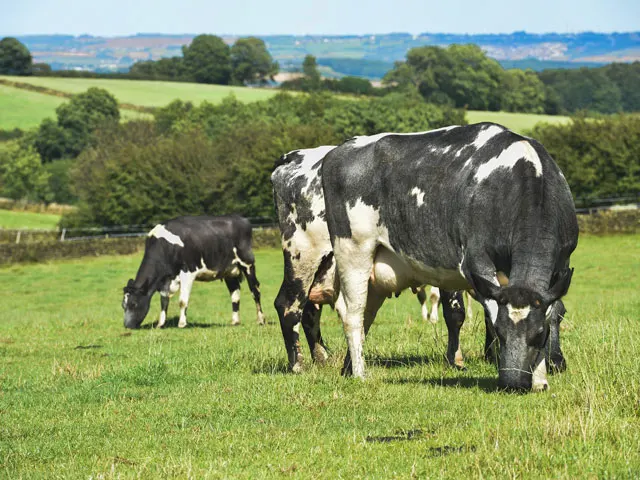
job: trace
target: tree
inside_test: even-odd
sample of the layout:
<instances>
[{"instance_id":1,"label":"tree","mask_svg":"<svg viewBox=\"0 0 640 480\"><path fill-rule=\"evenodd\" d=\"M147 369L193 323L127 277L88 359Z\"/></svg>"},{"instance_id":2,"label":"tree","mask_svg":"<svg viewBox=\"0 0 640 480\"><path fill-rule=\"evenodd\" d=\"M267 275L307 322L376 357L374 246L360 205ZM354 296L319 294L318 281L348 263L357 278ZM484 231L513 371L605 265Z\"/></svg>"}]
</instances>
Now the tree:
<instances>
[{"instance_id":1,"label":"tree","mask_svg":"<svg viewBox=\"0 0 640 480\"><path fill-rule=\"evenodd\" d=\"M231 75L231 67L230 48L220 37L212 35L200 35L195 37L190 45L182 47L185 66L187 71L194 79L197 83L219 84L228 85Z\"/></svg>"},{"instance_id":2,"label":"tree","mask_svg":"<svg viewBox=\"0 0 640 480\"><path fill-rule=\"evenodd\" d=\"M51 201L51 195L48 182L50 176L43 168L39 155L32 146L25 146L17 142L12 142L0 151L0 182L2 194L10 198L18 200L25 199L37 201Z\"/></svg>"},{"instance_id":3,"label":"tree","mask_svg":"<svg viewBox=\"0 0 640 480\"><path fill-rule=\"evenodd\" d=\"M524 71L522 70L514 69L506 71L503 78L503 92L500 104L502 110L513 112L543 113L545 109L546 94L544 85L539 79L535 72L531 70Z\"/></svg>"},{"instance_id":4,"label":"tree","mask_svg":"<svg viewBox=\"0 0 640 480\"><path fill-rule=\"evenodd\" d=\"M255 37L239 38L234 45L230 49L233 83L238 84L245 84L266 83L268 79L273 80L274 75L278 72L278 63L274 62L263 40Z\"/></svg>"},{"instance_id":5,"label":"tree","mask_svg":"<svg viewBox=\"0 0 640 480\"><path fill-rule=\"evenodd\" d=\"M320 82L320 74L318 70L317 65L316 57L308 54L305 57L303 61L302 67L304 75L310 82Z\"/></svg>"},{"instance_id":6,"label":"tree","mask_svg":"<svg viewBox=\"0 0 640 480\"><path fill-rule=\"evenodd\" d=\"M27 47L15 38L11 37L5 37L0 42L0 74L7 75L30 75L32 66L32 57Z\"/></svg>"},{"instance_id":7,"label":"tree","mask_svg":"<svg viewBox=\"0 0 640 480\"><path fill-rule=\"evenodd\" d=\"M66 157L76 157L90 142L93 133L100 125L119 123L120 115L116 99L107 91L100 88L92 87L85 92L73 96L70 101L62 104L56 108L57 124L50 120L44 120L36 133L35 142L35 147L44 162Z\"/></svg>"}]
</instances>

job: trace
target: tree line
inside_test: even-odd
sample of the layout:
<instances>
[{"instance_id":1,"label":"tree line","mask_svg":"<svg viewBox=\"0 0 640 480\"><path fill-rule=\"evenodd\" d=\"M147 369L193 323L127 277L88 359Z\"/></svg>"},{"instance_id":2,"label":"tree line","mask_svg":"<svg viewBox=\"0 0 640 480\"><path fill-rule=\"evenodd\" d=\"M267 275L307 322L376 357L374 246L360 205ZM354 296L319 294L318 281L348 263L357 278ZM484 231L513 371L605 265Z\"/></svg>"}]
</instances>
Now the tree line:
<instances>
[{"instance_id":1,"label":"tree line","mask_svg":"<svg viewBox=\"0 0 640 480\"><path fill-rule=\"evenodd\" d=\"M427 102L467 109L531 113L570 114L581 112L589 114L603 114L640 111L640 62L612 64L596 68L534 70L503 69L498 62L490 58L476 45L430 46L410 49L404 61L396 62L383 78L384 88L376 88L365 78L349 76L338 79L321 78L315 56L307 55L304 59L299 77L282 83L281 89L311 92L326 91L369 96L380 96L399 91L418 92ZM135 63L127 74L98 74L90 72L51 72L46 64L33 64L31 55L27 48L13 37L0 40L0 74L78 76L182 81L203 83L245 85L264 84L272 80L279 68L261 39L253 37L240 38L231 47L216 35L200 35L182 49L182 56Z\"/></svg>"}]
</instances>

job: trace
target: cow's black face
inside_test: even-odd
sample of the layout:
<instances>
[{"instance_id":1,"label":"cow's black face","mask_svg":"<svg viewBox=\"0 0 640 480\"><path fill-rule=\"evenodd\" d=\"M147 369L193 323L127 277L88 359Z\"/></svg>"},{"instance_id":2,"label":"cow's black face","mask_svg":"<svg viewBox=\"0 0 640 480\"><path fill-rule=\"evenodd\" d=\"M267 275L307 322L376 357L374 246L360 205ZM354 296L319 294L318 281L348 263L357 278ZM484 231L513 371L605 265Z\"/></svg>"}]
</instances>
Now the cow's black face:
<instances>
[{"instance_id":1,"label":"cow's black face","mask_svg":"<svg viewBox=\"0 0 640 480\"><path fill-rule=\"evenodd\" d=\"M538 391L547 389L548 385L546 377L546 348L549 337L550 327L546 313L551 304L564 295L569 287L572 271L568 269L558 277L553 286L546 292L540 294L528 288L516 287L500 287L478 277L474 277L474 286L482 298L496 335L499 340L499 375L498 384L500 388L520 390L531 390Z\"/></svg>"},{"instance_id":2,"label":"cow's black face","mask_svg":"<svg viewBox=\"0 0 640 480\"><path fill-rule=\"evenodd\" d=\"M140 288L135 287L133 280L130 279L128 283L124 288L124 296L122 304L124 311L124 324L125 328L135 329L140 327L140 326L147 314L150 307L151 296L144 287Z\"/></svg>"}]
</instances>

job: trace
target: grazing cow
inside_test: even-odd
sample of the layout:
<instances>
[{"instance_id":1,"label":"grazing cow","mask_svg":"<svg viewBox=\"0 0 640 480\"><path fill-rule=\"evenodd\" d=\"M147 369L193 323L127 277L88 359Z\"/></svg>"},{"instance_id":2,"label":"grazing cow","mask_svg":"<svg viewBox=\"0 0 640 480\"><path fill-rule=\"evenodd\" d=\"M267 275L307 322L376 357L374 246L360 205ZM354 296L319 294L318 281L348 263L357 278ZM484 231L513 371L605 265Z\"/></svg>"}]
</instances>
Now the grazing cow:
<instances>
[{"instance_id":1,"label":"grazing cow","mask_svg":"<svg viewBox=\"0 0 640 480\"><path fill-rule=\"evenodd\" d=\"M326 155L322 165L322 179L328 226L340 284L340 296L336 305L343 322L350 355L345 360L344 372L364 379L363 341L365 335L383 298L367 287L371 277L389 290L400 291L409 287L429 284L448 290L474 289L487 314L487 326L499 340L498 386L502 388L543 390L547 388L545 350L551 330L545 313L568 291L573 271L569 266L570 256L577 244L578 230L573 201L567 182L548 152L536 141L516 134L497 124L483 123L467 126L453 126L417 134L384 134L352 138ZM499 283L499 272L503 272L507 285Z\"/></svg>"},{"instance_id":2,"label":"grazing cow","mask_svg":"<svg viewBox=\"0 0 640 480\"><path fill-rule=\"evenodd\" d=\"M251 248L252 232L250 222L242 217L233 215L219 217L205 216L187 216L179 217L157 225L150 231L146 240L144 256L135 279L130 279L124 290L123 308L124 312L124 327L129 328L138 328L148 312L151 298L157 290L161 296L161 311L157 327L164 326L170 297L179 290L180 314L178 326L183 329L187 324L186 315L190 293L194 281L224 280L231 295L232 305L232 325L240 324L239 310L241 272L246 277L256 305L258 324L265 324L260 302L259 282L256 277L254 256Z\"/></svg>"},{"instance_id":3,"label":"grazing cow","mask_svg":"<svg viewBox=\"0 0 640 480\"><path fill-rule=\"evenodd\" d=\"M302 371L303 357L299 339L299 329L302 324L313 358L316 362L324 362L327 357L327 349L322 339L320 327L321 306L328 304L333 306L337 295L338 287L335 283L335 264L324 212L324 198L321 186L320 169L323 157L335 147L323 146L311 149L297 150L284 155L277 163L271 178L274 194L274 200L281 230L284 261L284 279L274 304L279 316L290 368L295 372ZM462 359L458 351L458 337L460 317L464 320L464 306L461 293L443 292L444 299L443 306L450 334L447 356L450 363L462 367ZM440 295L436 288L437 297L432 293L429 298L432 304L430 313L426 307L427 297L423 287L415 289L422 307L423 318L437 321L437 312ZM393 291L381 291L380 295L389 296Z\"/></svg>"}]
</instances>

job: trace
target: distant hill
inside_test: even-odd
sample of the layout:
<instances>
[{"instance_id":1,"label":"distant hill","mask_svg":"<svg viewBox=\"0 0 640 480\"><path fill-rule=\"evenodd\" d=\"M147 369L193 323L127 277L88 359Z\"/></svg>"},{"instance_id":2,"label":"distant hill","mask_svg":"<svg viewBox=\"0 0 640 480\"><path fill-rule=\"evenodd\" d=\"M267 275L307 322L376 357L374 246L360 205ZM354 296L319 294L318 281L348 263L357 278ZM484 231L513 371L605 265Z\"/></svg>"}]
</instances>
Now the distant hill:
<instances>
[{"instance_id":1,"label":"distant hill","mask_svg":"<svg viewBox=\"0 0 640 480\"><path fill-rule=\"evenodd\" d=\"M292 70L298 67L306 54L312 54L319 58L319 63L335 75L355 75L378 79L392 66L394 61L403 60L408 50L415 47L427 45L443 46L455 43L472 43L480 45L491 57L497 59L507 68L569 68L583 66L599 66L607 63L640 61L640 32L616 33L532 34L523 32L508 34L473 35L447 34L429 34L411 35L406 33L374 34L362 36L295 36L291 35L261 36L273 57L278 60L283 70ZM56 35L30 35L17 37L30 49L36 61L49 63L55 69L83 69L97 71L125 71L137 61L181 55L181 46L192 42L193 34L169 35L152 33L123 37L107 37ZM231 35L221 35L227 43L231 44L239 37Z\"/></svg>"}]
</instances>

